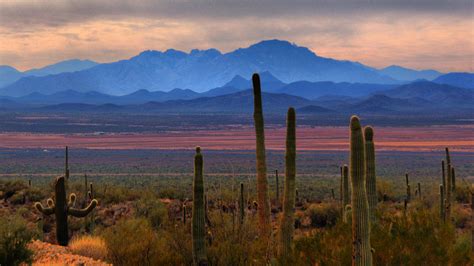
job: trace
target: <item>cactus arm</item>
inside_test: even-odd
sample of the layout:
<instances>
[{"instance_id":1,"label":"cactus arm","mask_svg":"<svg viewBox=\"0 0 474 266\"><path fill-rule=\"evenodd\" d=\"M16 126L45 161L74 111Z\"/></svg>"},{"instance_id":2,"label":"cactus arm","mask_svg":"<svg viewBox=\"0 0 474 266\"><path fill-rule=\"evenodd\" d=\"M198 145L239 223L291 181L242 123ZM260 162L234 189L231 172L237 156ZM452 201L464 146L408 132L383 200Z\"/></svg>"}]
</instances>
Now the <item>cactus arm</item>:
<instances>
[{"instance_id":1,"label":"cactus arm","mask_svg":"<svg viewBox=\"0 0 474 266\"><path fill-rule=\"evenodd\" d=\"M78 209L80 208L69 208L68 210L68 214L75 217L81 218L86 216L98 205L98 201L94 199L90 203L86 208Z\"/></svg>"},{"instance_id":2,"label":"cactus arm","mask_svg":"<svg viewBox=\"0 0 474 266\"><path fill-rule=\"evenodd\" d=\"M76 200L76 195L73 193L71 193L69 197L68 206L70 208L75 206Z\"/></svg>"},{"instance_id":3,"label":"cactus arm","mask_svg":"<svg viewBox=\"0 0 474 266\"><path fill-rule=\"evenodd\" d=\"M34 205L37 210L45 215L50 215L54 213L55 211L55 206L53 205L49 205L49 199L48 201L48 207L44 207L40 202L36 202L35 205Z\"/></svg>"}]
</instances>

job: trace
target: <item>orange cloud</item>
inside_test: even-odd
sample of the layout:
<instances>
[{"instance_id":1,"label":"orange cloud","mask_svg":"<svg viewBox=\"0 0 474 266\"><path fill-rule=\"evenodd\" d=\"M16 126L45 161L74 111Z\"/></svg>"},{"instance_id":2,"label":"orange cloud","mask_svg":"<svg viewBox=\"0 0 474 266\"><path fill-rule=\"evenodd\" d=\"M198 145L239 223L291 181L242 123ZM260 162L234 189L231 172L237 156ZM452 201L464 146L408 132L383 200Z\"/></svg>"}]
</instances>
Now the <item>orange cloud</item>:
<instances>
[{"instance_id":1,"label":"orange cloud","mask_svg":"<svg viewBox=\"0 0 474 266\"><path fill-rule=\"evenodd\" d=\"M0 64L8 64L23 70L44 65L71 58L90 59L102 62L114 61L131 57L146 49L164 50L172 48L188 51L194 48L205 49L213 47L225 52L241 47L245 47L263 39L285 39L310 48L317 54L321 56L357 61L376 67L382 67L392 64L396 64L419 69L431 68L443 71L474 71L474 23L469 17L431 16L409 16L401 17L392 15L364 16L354 16L336 19L329 16L282 17L261 19L256 16L218 20L210 18L175 19L171 18L117 18L88 20L82 23L67 23L57 26L45 26L28 29L9 28L0 26Z\"/></svg>"}]
</instances>

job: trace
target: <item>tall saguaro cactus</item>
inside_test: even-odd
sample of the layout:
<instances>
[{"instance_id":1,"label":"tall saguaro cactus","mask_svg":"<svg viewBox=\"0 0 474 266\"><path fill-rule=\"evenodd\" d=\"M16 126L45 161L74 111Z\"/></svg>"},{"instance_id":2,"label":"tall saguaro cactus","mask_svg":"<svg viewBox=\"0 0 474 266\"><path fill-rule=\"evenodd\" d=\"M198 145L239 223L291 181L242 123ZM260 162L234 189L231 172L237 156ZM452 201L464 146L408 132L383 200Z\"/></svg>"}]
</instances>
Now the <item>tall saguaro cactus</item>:
<instances>
[{"instance_id":1,"label":"tall saguaro cactus","mask_svg":"<svg viewBox=\"0 0 474 266\"><path fill-rule=\"evenodd\" d=\"M278 206L280 203L280 194L279 181L278 170L275 170L275 174L276 190L276 200Z\"/></svg>"},{"instance_id":2,"label":"tall saguaro cactus","mask_svg":"<svg viewBox=\"0 0 474 266\"><path fill-rule=\"evenodd\" d=\"M204 192L203 169L203 158L200 147L196 147L196 153L194 159L194 169L193 192L192 226L192 234L193 240L192 244L193 248L193 259L195 265L207 265L207 261L205 241L205 236L206 232L205 227L205 213Z\"/></svg>"},{"instance_id":3,"label":"tall saguaro cactus","mask_svg":"<svg viewBox=\"0 0 474 266\"><path fill-rule=\"evenodd\" d=\"M440 220L441 222L445 222L446 218L446 215L445 210L446 212L445 203L445 199L444 194L445 190L443 186L444 185L440 185L439 189L440 199L439 207L440 213Z\"/></svg>"},{"instance_id":4,"label":"tall saguaro cactus","mask_svg":"<svg viewBox=\"0 0 474 266\"><path fill-rule=\"evenodd\" d=\"M421 183L419 182L417 183L418 191L418 195L419 199L422 199L421 188Z\"/></svg>"},{"instance_id":5,"label":"tall saguaro cactus","mask_svg":"<svg viewBox=\"0 0 474 266\"><path fill-rule=\"evenodd\" d=\"M295 177L296 173L296 116L294 108L289 108L287 116L286 154L285 155L285 181L283 205L283 213L281 219L279 238L278 254L282 262L287 262L290 257L292 248L292 240L294 228L294 214L296 191Z\"/></svg>"},{"instance_id":6,"label":"tall saguaro cactus","mask_svg":"<svg viewBox=\"0 0 474 266\"><path fill-rule=\"evenodd\" d=\"M446 183L447 187L445 188L446 194L446 220L449 221L451 216L451 204L452 198L451 200L452 188L452 181L451 176L452 172L451 168L452 168L450 156L449 151L449 150L446 146L445 150L446 154L447 173L446 171Z\"/></svg>"},{"instance_id":7,"label":"tall saguaro cactus","mask_svg":"<svg viewBox=\"0 0 474 266\"><path fill-rule=\"evenodd\" d=\"M245 215L245 209L244 192L244 185L242 182L240 185L240 193L239 202L240 220L240 224L243 224Z\"/></svg>"},{"instance_id":8,"label":"tall saguaro cactus","mask_svg":"<svg viewBox=\"0 0 474 266\"><path fill-rule=\"evenodd\" d=\"M408 203L411 199L411 189L409 181L409 177L408 173L405 174L406 182L406 197Z\"/></svg>"},{"instance_id":9,"label":"tall saguaro cactus","mask_svg":"<svg viewBox=\"0 0 474 266\"><path fill-rule=\"evenodd\" d=\"M365 156L366 166L366 187L367 195L369 206L369 213L371 222L375 222L376 218L375 212L377 207L376 179L375 152L375 147L373 139L374 132L372 127L368 126L364 128L365 146L366 152Z\"/></svg>"},{"instance_id":10,"label":"tall saguaro cactus","mask_svg":"<svg viewBox=\"0 0 474 266\"><path fill-rule=\"evenodd\" d=\"M68 157L69 159L68 152L68 146L66 146L65 151L65 174L66 180L68 180L70 176L69 163Z\"/></svg>"},{"instance_id":11,"label":"tall saguaro cactus","mask_svg":"<svg viewBox=\"0 0 474 266\"><path fill-rule=\"evenodd\" d=\"M266 164L265 141L264 130L264 121L262 107L261 87L259 75L255 73L252 77L254 100L254 118L256 137L256 151L257 183L257 196L258 206L259 226L261 237L269 237L271 233L270 209L270 205L268 193L267 167Z\"/></svg>"},{"instance_id":12,"label":"tall saguaro cactus","mask_svg":"<svg viewBox=\"0 0 474 266\"><path fill-rule=\"evenodd\" d=\"M452 192L455 192L456 188L456 184L455 169L452 165L451 168L451 175L452 183L451 181L452 187Z\"/></svg>"},{"instance_id":13,"label":"tall saguaro cactus","mask_svg":"<svg viewBox=\"0 0 474 266\"><path fill-rule=\"evenodd\" d=\"M365 184L366 175L365 156L365 149L364 138L361 125L358 116L352 116L350 124L351 135L350 144L350 169L352 188L352 238L353 242L352 265L358 266L362 266L372 265L372 255L370 241L370 226L368 202Z\"/></svg>"},{"instance_id":14,"label":"tall saguaro cactus","mask_svg":"<svg viewBox=\"0 0 474 266\"><path fill-rule=\"evenodd\" d=\"M47 200L48 206L44 208L41 203L37 202L35 205L36 209L41 212L45 215L50 215L54 213L56 220L56 235L58 244L63 246L67 246L69 241L68 228L68 215L76 217L84 217L90 213L98 204L97 200L93 199L87 207L80 209L74 207L76 199L76 195L73 193L70 195L68 203L66 199L65 178L62 176L55 179L55 195L54 202L51 198Z\"/></svg>"},{"instance_id":15,"label":"tall saguaro cactus","mask_svg":"<svg viewBox=\"0 0 474 266\"><path fill-rule=\"evenodd\" d=\"M446 175L445 166L445 162L443 159L441 163L442 163L441 167L442 165L442 183L443 189L446 189Z\"/></svg>"}]
</instances>

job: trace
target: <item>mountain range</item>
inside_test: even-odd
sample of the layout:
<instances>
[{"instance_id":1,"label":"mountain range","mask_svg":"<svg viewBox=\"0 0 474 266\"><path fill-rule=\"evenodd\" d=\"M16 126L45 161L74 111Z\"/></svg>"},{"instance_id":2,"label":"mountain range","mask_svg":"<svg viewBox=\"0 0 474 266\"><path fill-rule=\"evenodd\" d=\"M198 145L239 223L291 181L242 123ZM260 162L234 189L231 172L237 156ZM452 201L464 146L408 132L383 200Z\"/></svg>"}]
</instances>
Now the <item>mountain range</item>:
<instances>
[{"instance_id":1,"label":"mountain range","mask_svg":"<svg viewBox=\"0 0 474 266\"><path fill-rule=\"evenodd\" d=\"M107 112L152 113L248 113L253 111L253 97L251 89L234 89L238 91L216 96L210 96L206 93L198 93L188 90L175 89L169 92L151 92L143 90L124 96L116 96L93 92L84 93L73 91L66 91L48 95L36 93L20 97L6 97L0 98L0 105L3 109L16 110L27 110L37 112ZM325 95L314 99L278 92L263 91L264 106L266 113L284 113L289 106L293 106L304 114L341 113L359 113L382 114L396 113L409 114L432 113L459 114L472 113L474 109L474 90L456 87L425 81L415 82L373 92L369 92L365 95L358 97L354 97L342 95Z\"/></svg>"},{"instance_id":2,"label":"mountain range","mask_svg":"<svg viewBox=\"0 0 474 266\"><path fill-rule=\"evenodd\" d=\"M327 58L319 56L307 48L283 40L267 40L226 53L221 52L215 49L201 50L195 49L188 53L172 49L163 52L151 50L145 51L129 59L108 63L98 64L92 61L68 62L74 67L66 67L68 61L59 63L55 67L51 66L42 69L19 72L6 66L0 68L0 95L9 96L22 96L35 92L46 94L69 90L81 92L95 91L112 95L125 95L143 89L151 91L169 91L176 88L189 89L198 92L204 92L215 88L224 87L230 80L234 88L249 87L244 77L250 77L254 72L271 73L279 82L287 84L299 81L317 82L326 81L337 83L386 84L400 84L419 79L431 80L438 77L442 74L433 70L425 70L419 71L396 66L392 66L382 69L378 69L356 62ZM276 90L281 84L276 83L271 87Z\"/></svg>"},{"instance_id":3,"label":"mountain range","mask_svg":"<svg viewBox=\"0 0 474 266\"><path fill-rule=\"evenodd\" d=\"M13 83L21 78L25 77L34 76L38 77L69 72L79 71L90 68L98 64L99 63L89 60L85 60L74 59L70 60L63 61L50 65L41 68L33 69L28 70L23 72L19 71L13 67L4 65L0 66L0 88Z\"/></svg>"}]
</instances>

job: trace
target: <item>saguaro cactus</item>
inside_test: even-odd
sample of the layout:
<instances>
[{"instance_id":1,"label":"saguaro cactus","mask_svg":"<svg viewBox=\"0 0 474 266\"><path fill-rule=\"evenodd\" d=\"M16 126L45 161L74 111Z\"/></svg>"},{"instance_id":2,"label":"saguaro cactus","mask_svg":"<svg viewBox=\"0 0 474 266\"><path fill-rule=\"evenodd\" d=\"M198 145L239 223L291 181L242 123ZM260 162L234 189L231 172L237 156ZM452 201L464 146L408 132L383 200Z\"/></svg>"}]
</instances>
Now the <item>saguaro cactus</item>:
<instances>
[{"instance_id":1,"label":"saguaro cactus","mask_svg":"<svg viewBox=\"0 0 474 266\"><path fill-rule=\"evenodd\" d=\"M368 126L364 128L365 146L366 152L365 156L366 166L366 187L367 195L369 206L369 213L371 220L371 222L375 222L376 218L375 212L377 207L377 200L376 183L375 148L373 138L374 133L372 127Z\"/></svg>"},{"instance_id":2,"label":"saguaro cactus","mask_svg":"<svg viewBox=\"0 0 474 266\"><path fill-rule=\"evenodd\" d=\"M440 185L439 191L440 195L440 201L439 205L440 215L440 220L441 222L445 222L446 218L446 212L445 214L446 209L445 206L444 189L443 185Z\"/></svg>"},{"instance_id":3,"label":"saguaro cactus","mask_svg":"<svg viewBox=\"0 0 474 266\"><path fill-rule=\"evenodd\" d=\"M68 146L66 146L65 151L65 174L66 180L68 180L70 175L68 155Z\"/></svg>"},{"instance_id":4,"label":"saguaro cactus","mask_svg":"<svg viewBox=\"0 0 474 266\"><path fill-rule=\"evenodd\" d=\"M268 194L267 165L266 167L265 139L264 132L264 121L262 107L262 103L260 79L258 74L253 74L252 78L254 98L254 118L256 137L256 156L257 178L257 197L258 205L259 225L260 233L262 237L269 237L271 232L270 209L270 204Z\"/></svg>"},{"instance_id":5,"label":"saguaro cactus","mask_svg":"<svg viewBox=\"0 0 474 266\"><path fill-rule=\"evenodd\" d=\"M68 215L76 217L84 217L92 211L98 204L97 200L93 199L90 203L86 208L79 209L74 207L76 198L76 196L74 193L70 194L69 201L66 203L65 179L62 175L61 177L56 178L55 185L55 200L48 199L47 203L48 207L44 207L40 202L35 203L36 209L46 215L50 215L54 213L56 220L56 235L58 244L63 246L67 246L69 241L68 232Z\"/></svg>"},{"instance_id":6,"label":"saguaro cactus","mask_svg":"<svg viewBox=\"0 0 474 266\"><path fill-rule=\"evenodd\" d=\"M450 220L451 208L451 204L452 198L451 200L452 189L451 168L452 168L450 156L449 151L449 150L446 146L445 150L446 154L447 173L446 174L447 181L446 183L447 187L445 188L446 194L446 220L448 221Z\"/></svg>"},{"instance_id":7,"label":"saguaro cactus","mask_svg":"<svg viewBox=\"0 0 474 266\"><path fill-rule=\"evenodd\" d=\"M452 188L452 192L455 192L456 188L456 180L455 173L455 169L452 165L451 170L451 176L452 182L451 180Z\"/></svg>"},{"instance_id":8,"label":"saguaro cactus","mask_svg":"<svg viewBox=\"0 0 474 266\"><path fill-rule=\"evenodd\" d=\"M294 214L296 191L295 177L296 175L296 121L294 108L289 108L287 116L286 154L285 155L285 181L283 205L283 213L281 219L280 230L279 234L280 238L278 249L278 254L283 263L288 260L291 254L292 246L291 246L294 227Z\"/></svg>"},{"instance_id":9,"label":"saguaro cactus","mask_svg":"<svg viewBox=\"0 0 474 266\"><path fill-rule=\"evenodd\" d=\"M446 175L445 166L445 162L446 161L442 160L442 183L443 189L446 189Z\"/></svg>"},{"instance_id":10,"label":"saguaro cactus","mask_svg":"<svg viewBox=\"0 0 474 266\"><path fill-rule=\"evenodd\" d=\"M421 183L419 182L417 183L418 189L418 196L421 200L422 197L421 190Z\"/></svg>"},{"instance_id":11,"label":"saguaro cactus","mask_svg":"<svg viewBox=\"0 0 474 266\"><path fill-rule=\"evenodd\" d=\"M200 147L196 147L196 153L194 159L194 171L193 194L192 224L193 250L193 259L195 265L207 265L207 261L205 241L205 236L206 232L205 227L204 184L203 179L203 158Z\"/></svg>"},{"instance_id":12,"label":"saguaro cactus","mask_svg":"<svg viewBox=\"0 0 474 266\"><path fill-rule=\"evenodd\" d=\"M471 219L474 220L474 193L471 192ZM474 251L474 228L471 227L471 249L473 253Z\"/></svg>"},{"instance_id":13,"label":"saguaro cactus","mask_svg":"<svg viewBox=\"0 0 474 266\"><path fill-rule=\"evenodd\" d=\"M339 197L341 208L341 217L343 217L344 213L344 209L343 192L343 173L342 166L340 166L340 180L339 193Z\"/></svg>"},{"instance_id":14,"label":"saguaro cactus","mask_svg":"<svg viewBox=\"0 0 474 266\"><path fill-rule=\"evenodd\" d=\"M365 158L365 149L364 138L360 122L358 116L352 116L350 126L351 131L350 148L350 169L352 188L352 238L353 242L352 265L361 266L372 265L372 255L370 241L370 226L368 202L365 184L366 173Z\"/></svg>"},{"instance_id":15,"label":"saguaro cactus","mask_svg":"<svg viewBox=\"0 0 474 266\"><path fill-rule=\"evenodd\" d=\"M244 185L242 182L240 185L240 193L239 202L240 220L240 224L243 224L245 215L245 208L244 203L245 205L244 196Z\"/></svg>"},{"instance_id":16,"label":"saguaro cactus","mask_svg":"<svg viewBox=\"0 0 474 266\"><path fill-rule=\"evenodd\" d=\"M411 190L409 182L409 178L408 173L405 174L406 180L406 198L408 202L411 200Z\"/></svg>"},{"instance_id":17,"label":"saguaro cactus","mask_svg":"<svg viewBox=\"0 0 474 266\"><path fill-rule=\"evenodd\" d=\"M276 201L279 206L280 203L280 194L279 181L278 170L275 170L275 174L276 190Z\"/></svg>"},{"instance_id":18,"label":"saguaro cactus","mask_svg":"<svg viewBox=\"0 0 474 266\"><path fill-rule=\"evenodd\" d=\"M182 209L182 218L183 224L186 224L186 217L187 219L186 215L187 217L186 208L186 204L183 204Z\"/></svg>"},{"instance_id":19,"label":"saguaro cactus","mask_svg":"<svg viewBox=\"0 0 474 266\"><path fill-rule=\"evenodd\" d=\"M351 202L349 190L349 170L347 165L345 164L343 167L343 207L344 213L343 218L343 222L347 223L347 215L346 213L347 207Z\"/></svg>"}]
</instances>

